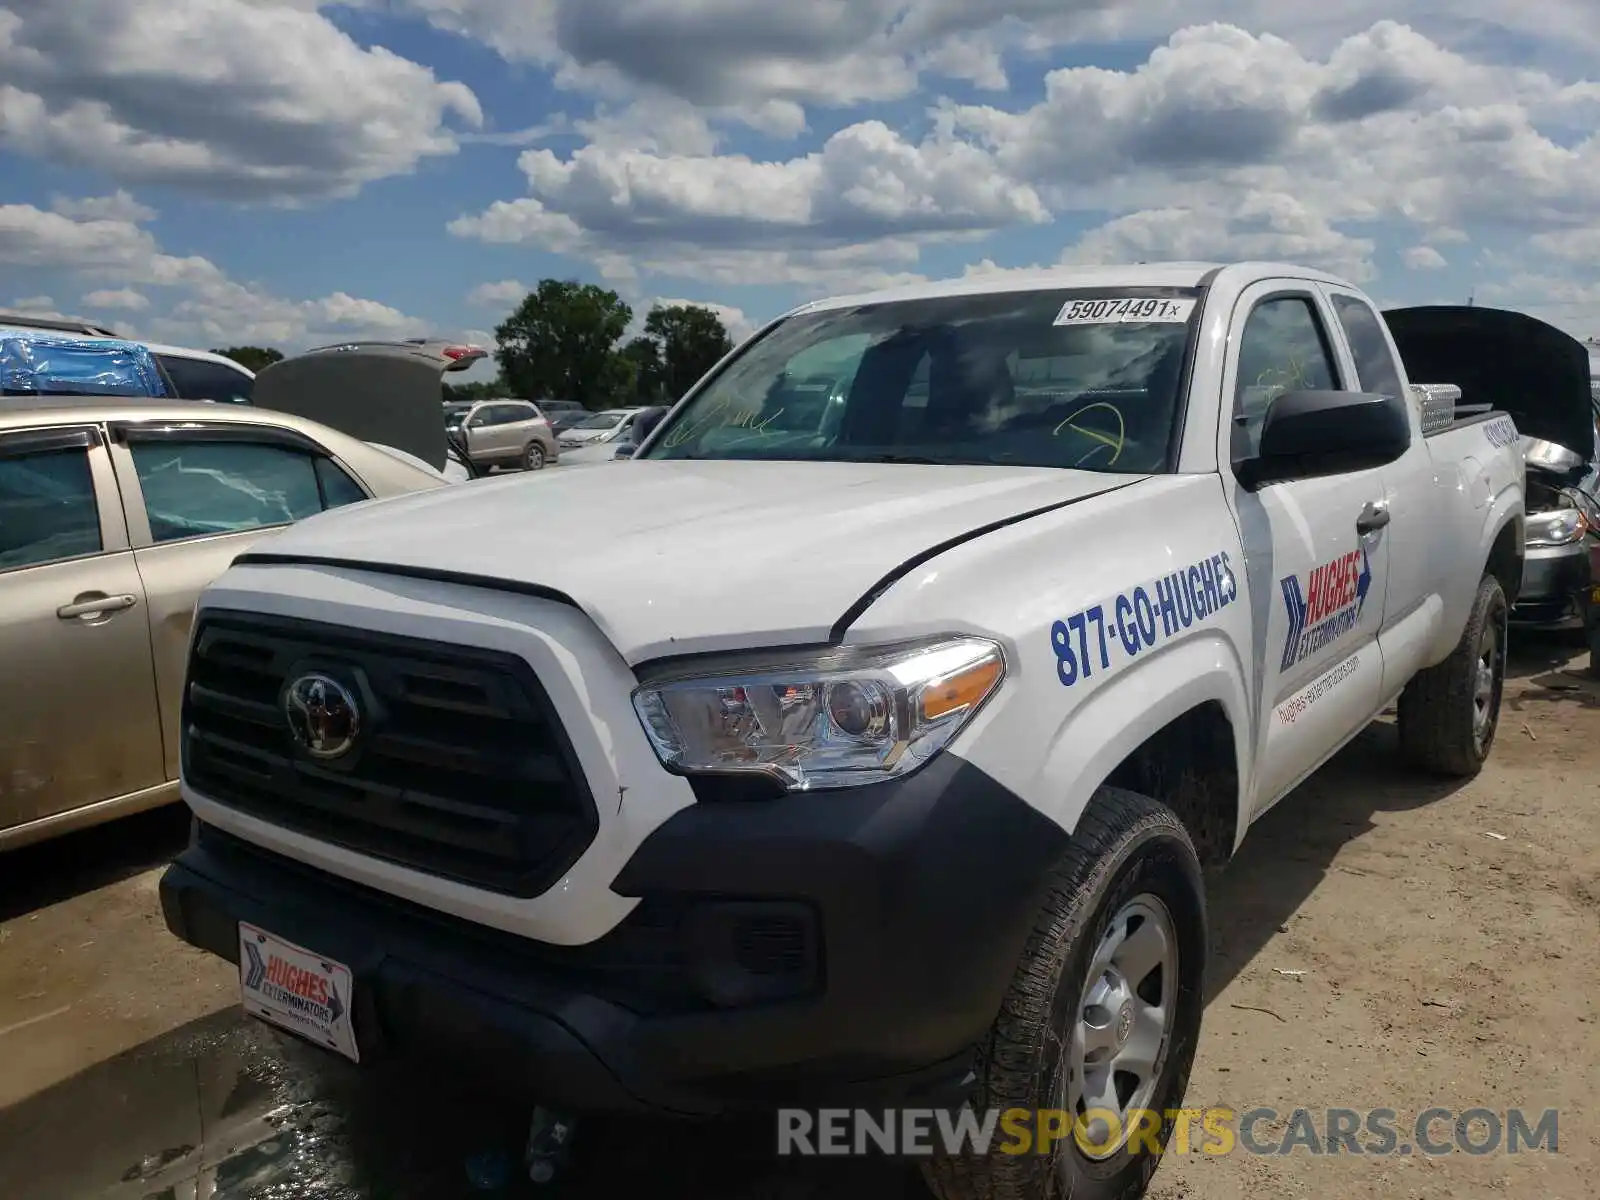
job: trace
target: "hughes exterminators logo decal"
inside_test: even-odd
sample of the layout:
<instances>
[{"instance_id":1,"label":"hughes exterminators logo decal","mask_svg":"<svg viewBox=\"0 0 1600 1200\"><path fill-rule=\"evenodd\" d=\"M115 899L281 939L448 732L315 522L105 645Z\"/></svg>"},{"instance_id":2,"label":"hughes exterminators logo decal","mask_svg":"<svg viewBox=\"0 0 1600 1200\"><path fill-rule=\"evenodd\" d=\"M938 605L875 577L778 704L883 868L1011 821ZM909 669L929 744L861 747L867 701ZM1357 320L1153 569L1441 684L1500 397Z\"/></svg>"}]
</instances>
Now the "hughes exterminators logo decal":
<instances>
[{"instance_id":1,"label":"hughes exterminators logo decal","mask_svg":"<svg viewBox=\"0 0 1600 1200\"><path fill-rule=\"evenodd\" d=\"M331 1026L344 1013L344 1007L336 989L326 977L299 967L268 950L265 954L253 943L246 941L243 947L248 959L245 982L247 988L280 1005L285 1009Z\"/></svg>"},{"instance_id":2,"label":"hughes exterminators logo decal","mask_svg":"<svg viewBox=\"0 0 1600 1200\"><path fill-rule=\"evenodd\" d=\"M1356 626L1372 582L1372 573L1366 549L1359 548L1313 568L1304 581L1297 574L1281 578L1280 583L1288 616L1288 629L1281 666L1285 671L1338 639Z\"/></svg>"}]
</instances>

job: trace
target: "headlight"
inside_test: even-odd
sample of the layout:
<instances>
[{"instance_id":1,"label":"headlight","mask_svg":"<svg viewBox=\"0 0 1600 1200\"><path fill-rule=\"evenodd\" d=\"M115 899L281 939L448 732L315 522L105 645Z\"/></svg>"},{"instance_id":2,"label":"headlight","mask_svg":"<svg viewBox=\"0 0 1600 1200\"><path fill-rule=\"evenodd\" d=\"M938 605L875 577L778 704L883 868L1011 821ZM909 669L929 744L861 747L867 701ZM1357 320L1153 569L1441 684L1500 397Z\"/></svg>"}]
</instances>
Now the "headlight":
<instances>
[{"instance_id":1,"label":"headlight","mask_svg":"<svg viewBox=\"0 0 1600 1200\"><path fill-rule=\"evenodd\" d=\"M983 638L955 637L910 645L862 650L848 649L779 662L744 659L751 666L650 682L636 691L632 702L663 765L682 774L755 774L777 779L791 792L863 785L910 773L951 742L998 686L1006 673L1002 647Z\"/></svg>"},{"instance_id":2,"label":"headlight","mask_svg":"<svg viewBox=\"0 0 1600 1200\"><path fill-rule=\"evenodd\" d=\"M1568 545L1578 541L1588 529L1588 522L1577 508L1567 508L1543 513L1531 514L1526 518L1525 539L1527 545L1537 547L1554 547Z\"/></svg>"}]
</instances>

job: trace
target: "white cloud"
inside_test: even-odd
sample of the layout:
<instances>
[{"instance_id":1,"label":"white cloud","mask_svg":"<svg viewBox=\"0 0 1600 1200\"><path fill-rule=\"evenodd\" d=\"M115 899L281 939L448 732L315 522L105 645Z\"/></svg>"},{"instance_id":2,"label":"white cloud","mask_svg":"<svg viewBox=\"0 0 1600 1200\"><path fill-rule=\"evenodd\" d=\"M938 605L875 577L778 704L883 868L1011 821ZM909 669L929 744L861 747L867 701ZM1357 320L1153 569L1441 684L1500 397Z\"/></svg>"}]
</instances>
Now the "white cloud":
<instances>
[{"instance_id":1,"label":"white cloud","mask_svg":"<svg viewBox=\"0 0 1600 1200\"><path fill-rule=\"evenodd\" d=\"M34 313L60 316L54 312L55 300L47 295L35 295L15 299L5 306L11 311L23 314Z\"/></svg>"},{"instance_id":2,"label":"white cloud","mask_svg":"<svg viewBox=\"0 0 1600 1200\"><path fill-rule=\"evenodd\" d=\"M1406 249L1402 254L1402 260L1407 268L1413 270L1434 270L1447 268L1449 264L1443 255L1434 247L1426 245L1418 245Z\"/></svg>"},{"instance_id":3,"label":"white cloud","mask_svg":"<svg viewBox=\"0 0 1600 1200\"><path fill-rule=\"evenodd\" d=\"M507 307L521 301L531 289L523 283L513 278L499 281L482 283L476 286L468 293L467 300L470 304L483 307Z\"/></svg>"},{"instance_id":4,"label":"white cloud","mask_svg":"<svg viewBox=\"0 0 1600 1200\"><path fill-rule=\"evenodd\" d=\"M97 197L74 198L58 195L52 198L51 210L60 215L77 220L111 220L137 224L153 220L157 215L156 211L140 203L127 191L120 189L112 195Z\"/></svg>"},{"instance_id":5,"label":"white cloud","mask_svg":"<svg viewBox=\"0 0 1600 1200\"><path fill-rule=\"evenodd\" d=\"M753 333L760 323L753 320L740 308L708 301L679 298L657 297L648 304L636 307L636 318L640 326L652 307L692 306L709 310L717 315L732 340L736 345Z\"/></svg>"},{"instance_id":6,"label":"white cloud","mask_svg":"<svg viewBox=\"0 0 1600 1200\"><path fill-rule=\"evenodd\" d=\"M100 169L117 179L191 188L229 197L279 200L350 194L372 180L411 171L423 159L455 152L454 122L477 127L483 118L476 96L465 84L438 81L431 70L380 47L363 48L307 4L300 6L242 0L81 0L0 0L0 147L35 157Z\"/></svg>"},{"instance_id":7,"label":"white cloud","mask_svg":"<svg viewBox=\"0 0 1600 1200\"><path fill-rule=\"evenodd\" d=\"M273 345L288 352L316 343L358 337L394 338L429 334L429 323L378 301L340 291L315 299L289 301L260 286L234 281L205 257L167 255L148 231L130 221L96 217L77 219L29 205L0 205L0 266L60 271L89 282L119 285L98 288L83 295L83 303L90 308L119 308L148 314L141 323L155 340L200 345L245 344ZM35 311L55 307L49 297L40 296L17 302L18 307ZM56 205L70 211L95 211L96 205L72 201ZM130 286L137 284L163 292L159 302Z\"/></svg>"},{"instance_id":8,"label":"white cloud","mask_svg":"<svg viewBox=\"0 0 1600 1200\"><path fill-rule=\"evenodd\" d=\"M89 292L83 296L81 302L90 309L116 309L132 311L142 311L150 307L150 300L141 293L131 288L103 289Z\"/></svg>"}]
</instances>

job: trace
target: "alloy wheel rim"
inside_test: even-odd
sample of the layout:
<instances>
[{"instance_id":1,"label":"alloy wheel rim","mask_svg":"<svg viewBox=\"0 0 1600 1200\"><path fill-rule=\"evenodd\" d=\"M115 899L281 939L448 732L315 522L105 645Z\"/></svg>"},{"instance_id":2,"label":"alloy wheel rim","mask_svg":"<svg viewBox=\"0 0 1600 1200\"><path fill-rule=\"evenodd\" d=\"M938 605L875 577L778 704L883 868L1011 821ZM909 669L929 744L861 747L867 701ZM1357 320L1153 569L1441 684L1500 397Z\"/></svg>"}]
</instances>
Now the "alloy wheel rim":
<instances>
[{"instance_id":1,"label":"alloy wheel rim","mask_svg":"<svg viewBox=\"0 0 1600 1200\"><path fill-rule=\"evenodd\" d=\"M1085 985L1064 1029L1063 1067L1059 1101L1073 1125L1073 1141L1085 1157L1098 1162L1111 1157L1124 1147L1141 1113L1149 1109L1165 1065L1175 1023L1178 991L1179 948L1176 925L1164 902L1145 892L1125 902L1114 915L1090 959Z\"/></svg>"}]
</instances>

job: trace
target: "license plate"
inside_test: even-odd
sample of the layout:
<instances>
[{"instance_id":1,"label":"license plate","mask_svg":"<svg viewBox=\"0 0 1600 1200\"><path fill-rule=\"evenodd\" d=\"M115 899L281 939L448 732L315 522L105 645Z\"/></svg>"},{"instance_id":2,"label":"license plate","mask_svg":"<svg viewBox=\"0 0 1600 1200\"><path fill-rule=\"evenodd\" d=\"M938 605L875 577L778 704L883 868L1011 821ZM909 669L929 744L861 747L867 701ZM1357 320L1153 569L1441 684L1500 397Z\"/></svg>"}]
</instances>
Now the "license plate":
<instances>
[{"instance_id":1,"label":"license plate","mask_svg":"<svg viewBox=\"0 0 1600 1200\"><path fill-rule=\"evenodd\" d=\"M241 1001L247 1012L359 1063L359 1053L352 1024L353 980L350 968L244 922L239 923Z\"/></svg>"}]
</instances>

